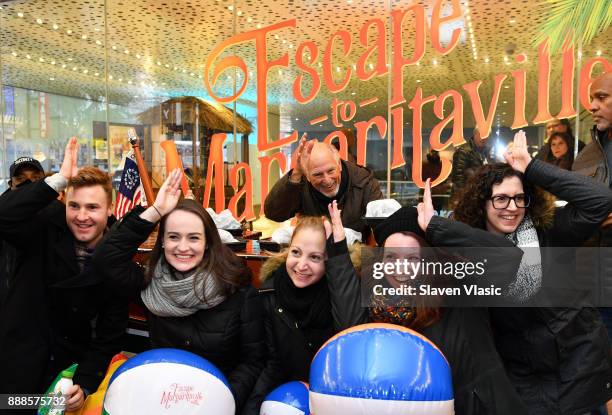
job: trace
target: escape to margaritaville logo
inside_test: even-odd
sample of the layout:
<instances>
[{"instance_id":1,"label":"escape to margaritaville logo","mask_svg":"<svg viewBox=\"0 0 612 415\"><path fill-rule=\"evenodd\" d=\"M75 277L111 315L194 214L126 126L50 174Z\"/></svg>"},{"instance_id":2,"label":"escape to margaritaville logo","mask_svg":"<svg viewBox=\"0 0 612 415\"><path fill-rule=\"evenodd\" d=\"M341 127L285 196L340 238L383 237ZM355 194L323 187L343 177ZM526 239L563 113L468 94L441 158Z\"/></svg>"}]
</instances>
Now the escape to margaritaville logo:
<instances>
[{"instance_id":1,"label":"escape to margaritaville logo","mask_svg":"<svg viewBox=\"0 0 612 415\"><path fill-rule=\"evenodd\" d=\"M291 57L289 51L270 58L269 37L284 35L298 26L298 19L291 19L265 27L235 35L216 46L206 59L204 82L210 96L224 105L235 101L246 91L250 72L254 69L257 104L258 135L257 145L260 152L278 149L298 141L299 132L295 130L287 137L269 138L268 133L268 81L270 70L293 67L298 71L291 85L296 103L304 105L318 98L322 88L339 97L353 79L366 83L377 77L391 75L391 93L387 113L354 123L358 164L365 165L367 132L374 127L382 138L392 137L392 159L388 168L393 169L405 165L403 149L406 104L412 115L412 178L417 186L423 187L422 168L423 135L422 130L423 111L432 111L428 104L433 104L433 112L440 121L432 129L429 138L429 147L439 151L464 143L464 98L458 89L450 89L438 95L428 95L424 89L415 85L411 97L406 94L405 73L411 66L419 64L426 51L428 38L434 53L441 56L448 55L458 46L463 28L454 28L447 44L442 43L440 33L442 26L465 18L459 0L449 0L450 14L443 15L443 0L435 0L429 22L424 5L416 4L390 11L390 16L370 19L361 24L358 41L346 29L340 28L330 36L322 52L315 42L308 40L299 43ZM518 69L507 73L499 73L490 80L475 80L460 86L469 99L469 107L483 138L489 137L502 87L511 84L514 91L514 116L511 128L516 129L529 125L525 111L527 80L527 69ZM581 68L576 68L574 49L568 47L560 57L562 67L561 108L556 118L569 118L578 114L574 104L574 76L578 69L580 78L579 98L582 106L589 109L589 91L593 69L600 64L607 70L612 70L612 64L602 56L586 60ZM359 101L335 99L330 103L331 113L321 115L310 121L312 125L330 120L337 130L331 132L324 141L339 140L341 157L347 158L347 137L340 129L347 127L361 109L378 101L380 97L374 96ZM250 166L242 161L229 171L229 181L235 192L228 205L236 218L251 220L256 217L253 207L253 186ZM218 212L225 209L223 149L226 134L215 134L212 139L206 177L204 205L208 207L214 182L216 206ZM538 47L537 113L530 123L541 124L554 118L549 109L549 84L552 63L545 44ZM288 167L285 155L281 151L259 157L261 180L261 209L269 188L269 174L274 162L284 173ZM229 69L240 71L242 82L230 96L220 96L213 90L219 78ZM221 57L228 50L242 44L251 44L255 50L255 67L249 68L243 57L233 54ZM493 92L487 109L478 90L484 82L493 82ZM442 168L439 176L431 183L435 186L450 176L452 162L442 157ZM345 62L355 44L365 48L356 62ZM452 126L452 135L442 142L442 131ZM520 64L526 62L527 56L521 53L513 58ZM244 212L238 212L238 200L245 197ZM240 189L238 176L242 170L245 180ZM342 63L334 53L339 46L342 52ZM407 57L404 51L410 43L413 53ZM391 45L387 45L387 29L391 30ZM403 36L407 29L412 29L413 37ZM447 101L451 102L450 111L444 109ZM407 28L407 21L412 22L412 28Z\"/></svg>"}]
</instances>

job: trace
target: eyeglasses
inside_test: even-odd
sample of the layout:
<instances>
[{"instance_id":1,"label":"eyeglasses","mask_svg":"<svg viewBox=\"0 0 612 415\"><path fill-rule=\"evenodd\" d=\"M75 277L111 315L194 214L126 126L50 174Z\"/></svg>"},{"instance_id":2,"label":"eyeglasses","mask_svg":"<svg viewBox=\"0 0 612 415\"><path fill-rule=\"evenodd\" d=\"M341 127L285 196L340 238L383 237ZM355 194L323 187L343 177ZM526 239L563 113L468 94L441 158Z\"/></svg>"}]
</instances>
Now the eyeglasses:
<instances>
[{"instance_id":1,"label":"eyeglasses","mask_svg":"<svg viewBox=\"0 0 612 415\"><path fill-rule=\"evenodd\" d=\"M511 200L513 200L517 208L524 208L528 207L530 203L530 199L528 195L524 194L518 194L512 197L505 195L497 195L490 198L491 201L494 208L500 210L508 208Z\"/></svg>"}]
</instances>

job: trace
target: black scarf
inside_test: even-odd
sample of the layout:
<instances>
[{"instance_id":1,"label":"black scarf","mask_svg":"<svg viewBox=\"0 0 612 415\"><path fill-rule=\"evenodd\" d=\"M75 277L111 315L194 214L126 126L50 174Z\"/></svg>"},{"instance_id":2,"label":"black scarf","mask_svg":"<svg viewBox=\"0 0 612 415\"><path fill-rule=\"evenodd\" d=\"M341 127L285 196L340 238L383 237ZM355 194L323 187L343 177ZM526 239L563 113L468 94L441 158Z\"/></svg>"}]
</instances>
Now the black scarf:
<instances>
[{"instance_id":1,"label":"black scarf","mask_svg":"<svg viewBox=\"0 0 612 415\"><path fill-rule=\"evenodd\" d=\"M317 190L309 183L310 188L314 198L319 203L319 207L321 207L321 213L328 216L328 205L336 199L339 203L348 187L348 175L346 166L343 162L343 167L341 173L341 180L340 185L338 191L336 195L332 197L328 197L322 193Z\"/></svg>"},{"instance_id":2,"label":"black scarf","mask_svg":"<svg viewBox=\"0 0 612 415\"><path fill-rule=\"evenodd\" d=\"M331 300L325 276L316 283L304 288L298 288L294 285L287 272L284 262L274 273L274 287L279 304L296 317L298 328L305 330L310 329L323 329L331 326L333 323L331 312Z\"/></svg>"}]
</instances>

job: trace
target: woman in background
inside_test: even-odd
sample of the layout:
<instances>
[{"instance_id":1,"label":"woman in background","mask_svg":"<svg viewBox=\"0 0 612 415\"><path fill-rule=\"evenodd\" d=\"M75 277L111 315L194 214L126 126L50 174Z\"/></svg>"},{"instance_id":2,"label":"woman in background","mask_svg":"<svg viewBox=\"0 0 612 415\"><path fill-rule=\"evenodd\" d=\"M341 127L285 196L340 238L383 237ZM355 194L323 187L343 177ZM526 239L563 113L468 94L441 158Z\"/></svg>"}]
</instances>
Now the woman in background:
<instances>
[{"instance_id":1,"label":"woman in background","mask_svg":"<svg viewBox=\"0 0 612 415\"><path fill-rule=\"evenodd\" d=\"M566 133L554 132L549 139L547 144L548 148L547 155L545 161L548 163L565 170L571 170L574 158L574 143L570 135Z\"/></svg>"}]
</instances>

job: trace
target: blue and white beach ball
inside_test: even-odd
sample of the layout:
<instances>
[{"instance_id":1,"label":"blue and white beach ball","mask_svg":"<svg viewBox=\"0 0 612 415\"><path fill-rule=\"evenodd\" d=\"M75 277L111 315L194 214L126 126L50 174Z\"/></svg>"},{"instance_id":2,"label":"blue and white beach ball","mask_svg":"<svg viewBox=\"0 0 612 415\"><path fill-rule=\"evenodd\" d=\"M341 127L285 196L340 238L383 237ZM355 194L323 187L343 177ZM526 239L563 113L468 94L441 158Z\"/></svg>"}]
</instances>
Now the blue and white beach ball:
<instances>
[{"instance_id":1,"label":"blue and white beach ball","mask_svg":"<svg viewBox=\"0 0 612 415\"><path fill-rule=\"evenodd\" d=\"M228 383L221 371L208 361L193 353L176 349L154 349L142 353L131 358L118 368L110 379L103 406L103 414L113 415L154 414L209 415L235 415L235 402Z\"/></svg>"},{"instance_id":2,"label":"blue and white beach ball","mask_svg":"<svg viewBox=\"0 0 612 415\"><path fill-rule=\"evenodd\" d=\"M260 409L260 415L310 415L309 405L308 384L298 381L293 381L282 385L275 389L267 396Z\"/></svg>"},{"instance_id":3,"label":"blue and white beach ball","mask_svg":"<svg viewBox=\"0 0 612 415\"><path fill-rule=\"evenodd\" d=\"M454 415L454 404L451 372L448 362L441 352L431 341L414 331L403 327L389 324L366 324L353 327L338 334L322 346L313 359L310 374L310 406L312 415L333 415L340 414L363 415L379 414L392 415Z\"/></svg>"}]
</instances>

